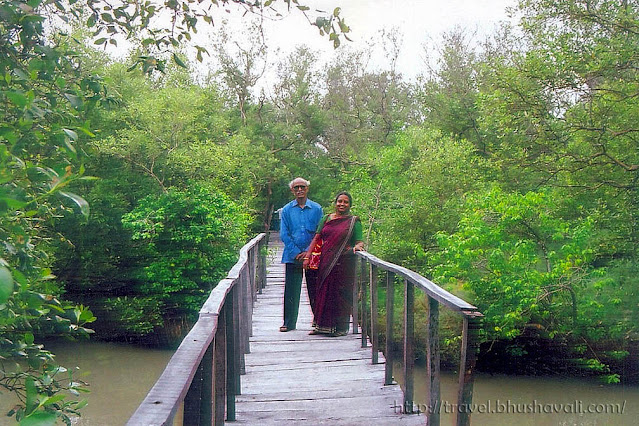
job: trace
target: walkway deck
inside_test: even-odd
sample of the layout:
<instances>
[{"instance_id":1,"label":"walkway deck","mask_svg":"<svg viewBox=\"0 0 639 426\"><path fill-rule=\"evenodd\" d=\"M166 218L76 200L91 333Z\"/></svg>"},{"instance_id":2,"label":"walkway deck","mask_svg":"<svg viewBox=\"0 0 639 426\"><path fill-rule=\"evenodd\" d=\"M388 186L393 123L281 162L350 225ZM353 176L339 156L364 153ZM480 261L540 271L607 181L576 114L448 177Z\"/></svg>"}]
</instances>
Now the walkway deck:
<instances>
[{"instance_id":1,"label":"walkway deck","mask_svg":"<svg viewBox=\"0 0 639 426\"><path fill-rule=\"evenodd\" d=\"M292 425L296 424L329 425L347 425L398 424L413 425L425 423L425 415L403 415L398 412L402 402L402 392L398 385L384 386L384 357L380 353L380 364L372 365L370 348L361 348L361 336L351 334L341 337L310 336L311 312L305 289L303 289L297 330L281 333L278 329L282 322L282 301L284 285L284 267L279 262L281 258L281 242L272 234L267 272L267 286L255 303L253 315L253 335L250 339L251 353L246 355L246 374L241 377L242 395L237 396L237 423L256 425Z\"/></svg>"}]
</instances>

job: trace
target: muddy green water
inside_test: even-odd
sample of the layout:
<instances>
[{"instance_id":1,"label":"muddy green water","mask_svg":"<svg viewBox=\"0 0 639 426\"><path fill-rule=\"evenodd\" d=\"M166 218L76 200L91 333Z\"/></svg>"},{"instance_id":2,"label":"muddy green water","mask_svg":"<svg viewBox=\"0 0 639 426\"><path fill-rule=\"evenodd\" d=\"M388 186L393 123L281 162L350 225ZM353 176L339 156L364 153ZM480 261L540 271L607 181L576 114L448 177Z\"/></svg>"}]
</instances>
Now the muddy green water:
<instances>
[{"instance_id":1,"label":"muddy green water","mask_svg":"<svg viewBox=\"0 0 639 426\"><path fill-rule=\"evenodd\" d=\"M512 425L521 426L533 425L538 426L624 426L639 425L639 386L602 385L594 381L549 377L509 376L501 375L476 374L471 419L472 426ZM443 372L441 379L441 396L442 404L440 411L442 425L454 425L457 407L457 375ZM415 402L418 408L424 412L427 408L427 378L425 368L417 367L415 375ZM397 380L403 384L401 366L395 364L394 373ZM402 402L399 400L397 410L401 409Z\"/></svg>"},{"instance_id":2,"label":"muddy green water","mask_svg":"<svg viewBox=\"0 0 639 426\"><path fill-rule=\"evenodd\" d=\"M89 404L81 410L82 416L73 423L79 426L111 426L124 425L148 392L162 372L174 351L152 349L119 344L96 342L72 343L63 343L47 344L46 348L54 353L58 362L69 369L77 367L74 377L89 383L91 392L81 397L88 400ZM0 395L0 424L16 424L14 420L3 416L12 406L14 401L8 394Z\"/></svg>"},{"instance_id":3,"label":"muddy green water","mask_svg":"<svg viewBox=\"0 0 639 426\"><path fill-rule=\"evenodd\" d=\"M476 379L474 397L474 412L471 417L473 425L517 425L566 426L639 425L639 387L605 386L589 381L552 378L497 376L479 374ZM87 395L89 403L75 424L80 426L111 426L124 425L162 372L173 352L124 345L94 342L47 345L56 354L59 362L69 368L78 367L77 377L90 383L91 393ZM442 378L442 392L441 425L453 425L456 399L456 375L444 374ZM426 392L426 375L424 369L418 369L415 379L416 404L425 410ZM4 413L12 407L12 399L7 395L0 395L0 409ZM16 424L5 417L0 417L0 424ZM396 377L401 384L400 369L396 367ZM401 409L402 401L397 401L397 410Z\"/></svg>"}]
</instances>

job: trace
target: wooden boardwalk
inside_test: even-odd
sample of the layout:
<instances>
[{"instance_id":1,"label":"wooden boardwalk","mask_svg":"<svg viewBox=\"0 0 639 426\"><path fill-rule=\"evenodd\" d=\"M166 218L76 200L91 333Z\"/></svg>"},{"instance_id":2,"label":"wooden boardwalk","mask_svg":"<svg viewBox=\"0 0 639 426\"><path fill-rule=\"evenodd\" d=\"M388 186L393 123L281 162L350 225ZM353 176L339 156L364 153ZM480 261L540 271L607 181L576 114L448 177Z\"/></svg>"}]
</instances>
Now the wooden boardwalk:
<instances>
[{"instance_id":1,"label":"wooden boardwalk","mask_svg":"<svg viewBox=\"0 0 639 426\"><path fill-rule=\"evenodd\" d=\"M398 413L403 400L401 389L397 385L384 386L384 356L379 354L380 364L372 365L370 347L361 349L361 335L349 335L341 337L310 336L312 316L305 288L303 287L297 329L286 333L279 332L279 327L282 323L282 303L284 284L284 267L281 263L281 243L275 233L271 238L266 287L255 303L253 314L253 334L250 340L250 353L245 357L246 374L241 377L241 395L237 395L237 421L232 423L259 425L377 425L404 424L409 425L424 424L427 418L422 415L405 415Z\"/></svg>"}]
</instances>

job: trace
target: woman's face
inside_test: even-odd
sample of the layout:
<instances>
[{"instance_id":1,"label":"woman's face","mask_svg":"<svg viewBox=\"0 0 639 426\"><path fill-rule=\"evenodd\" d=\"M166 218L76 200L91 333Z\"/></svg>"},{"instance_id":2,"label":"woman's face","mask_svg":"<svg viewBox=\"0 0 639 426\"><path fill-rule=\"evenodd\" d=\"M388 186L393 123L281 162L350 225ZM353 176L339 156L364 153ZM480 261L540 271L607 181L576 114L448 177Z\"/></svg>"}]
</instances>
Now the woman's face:
<instances>
[{"instance_id":1,"label":"woman's face","mask_svg":"<svg viewBox=\"0 0 639 426\"><path fill-rule=\"evenodd\" d=\"M336 212L342 214L347 213L350 209L350 202L348 196L344 194L341 194L336 200Z\"/></svg>"}]
</instances>

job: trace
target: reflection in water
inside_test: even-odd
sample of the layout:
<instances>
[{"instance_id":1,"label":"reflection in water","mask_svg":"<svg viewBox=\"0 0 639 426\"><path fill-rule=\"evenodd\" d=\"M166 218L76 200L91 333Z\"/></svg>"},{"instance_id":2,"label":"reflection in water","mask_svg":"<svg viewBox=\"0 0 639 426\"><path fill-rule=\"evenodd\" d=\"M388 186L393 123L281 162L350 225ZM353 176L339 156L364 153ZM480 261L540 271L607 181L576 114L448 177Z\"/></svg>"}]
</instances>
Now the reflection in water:
<instances>
[{"instance_id":1,"label":"reflection in water","mask_svg":"<svg viewBox=\"0 0 639 426\"><path fill-rule=\"evenodd\" d=\"M57 361L69 369L80 367L74 374L74 378L88 382L91 393L79 397L88 399L88 405L81 410L82 415L75 424L83 426L111 426L124 425L144 398L164 369L174 351L151 349L111 343L83 341L85 342L63 342L46 344L46 348L56 354ZM13 405L9 394L2 394L0 398L0 413L5 414Z\"/></svg>"},{"instance_id":2,"label":"reflection in water","mask_svg":"<svg viewBox=\"0 0 639 426\"><path fill-rule=\"evenodd\" d=\"M475 378L471 424L475 426L501 425L534 426L627 426L639 424L639 387L630 387L618 385L600 385L591 381L544 377L513 376L477 374ZM457 374L444 372L441 378L441 394L442 406L440 410L442 425L454 425L457 399ZM422 410L426 408L427 394L426 368L415 367L415 402ZM403 385L401 364L394 364L395 379ZM401 406L401 401L396 405Z\"/></svg>"}]
</instances>

